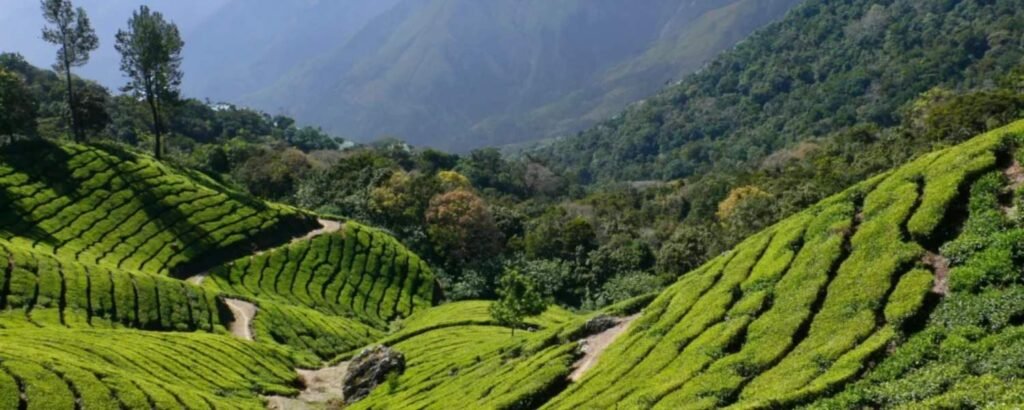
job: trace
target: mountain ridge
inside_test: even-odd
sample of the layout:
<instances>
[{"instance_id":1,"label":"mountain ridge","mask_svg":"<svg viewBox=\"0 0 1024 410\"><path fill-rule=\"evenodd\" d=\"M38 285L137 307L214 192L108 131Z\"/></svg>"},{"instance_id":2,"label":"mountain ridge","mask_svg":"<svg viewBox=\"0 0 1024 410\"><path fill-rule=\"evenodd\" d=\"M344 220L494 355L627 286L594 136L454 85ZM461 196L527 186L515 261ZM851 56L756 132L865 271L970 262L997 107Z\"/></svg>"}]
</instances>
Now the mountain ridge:
<instances>
[{"instance_id":1,"label":"mountain ridge","mask_svg":"<svg viewBox=\"0 0 1024 410\"><path fill-rule=\"evenodd\" d=\"M795 1L783 0L718 0L697 5L661 2L627 13L617 9L627 6L617 2L563 3L556 7L544 2L500 3L478 3L455 1L403 2L379 17L349 43L300 67L267 88L240 98L243 102L269 110L283 105L299 119L320 124L327 129L362 140L383 135L396 136L414 144L461 150L473 147L518 142L581 129L582 124L563 125L549 131L547 126L572 117L546 107L553 104L562 106L561 110L598 106L606 95L613 100L602 102L616 109L694 68L719 50L730 46L751 30L782 14ZM661 46L658 59L643 55L663 35L662 44L677 42L709 44L706 49L682 50ZM680 29L691 25L725 25L732 30L720 35ZM528 134L504 129L524 120L535 123ZM628 64L633 58L643 58L644 74L622 75L637 69ZM714 11L732 15L731 9L746 11L733 19L709 16ZM606 77L616 75L607 89L600 88ZM582 97L561 98L562 93L574 91Z\"/></svg>"}]
</instances>

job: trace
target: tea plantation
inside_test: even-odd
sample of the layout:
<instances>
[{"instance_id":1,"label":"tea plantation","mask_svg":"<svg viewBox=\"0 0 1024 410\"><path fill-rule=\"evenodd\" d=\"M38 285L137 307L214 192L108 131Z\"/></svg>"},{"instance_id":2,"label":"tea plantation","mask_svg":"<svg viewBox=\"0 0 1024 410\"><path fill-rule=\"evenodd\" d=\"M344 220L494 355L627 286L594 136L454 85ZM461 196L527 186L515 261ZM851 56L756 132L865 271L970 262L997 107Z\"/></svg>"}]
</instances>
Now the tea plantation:
<instances>
[{"instance_id":1,"label":"tea plantation","mask_svg":"<svg viewBox=\"0 0 1024 410\"><path fill-rule=\"evenodd\" d=\"M294 368L320 366L322 361L384 338L389 321L428 307L440 296L430 269L389 235L350 221L339 232L295 240L318 226L314 215L290 207L259 201L232 190L203 175L109 145L82 145L41 141L19 141L0 147L0 382L0 408L54 409L67 408L260 408L268 395L294 395L301 386ZM227 325L237 320L225 302L230 298L252 302L258 311L251 321L252 342L241 340L227 332ZM197 274L209 279L198 283L181 279Z\"/></svg>"},{"instance_id":2,"label":"tea plantation","mask_svg":"<svg viewBox=\"0 0 1024 410\"><path fill-rule=\"evenodd\" d=\"M208 281L204 281L205 286L232 294L301 305L329 314L356 317L367 322L382 326L395 317L410 315L413 311L431 305L437 296L434 278L426 264L415 255L409 252L394 238L375 229L349 221L342 232L322 235L307 241L302 241L265 253L242 259L233 264L212 270Z\"/></svg>"},{"instance_id":3,"label":"tea plantation","mask_svg":"<svg viewBox=\"0 0 1024 410\"><path fill-rule=\"evenodd\" d=\"M1016 209L1022 198L1018 175L1012 172L1024 158L1024 121L935 153L862 183L760 233L684 277L650 304L629 331L607 350L597 365L582 380L548 402L544 408L785 408L805 405L816 408L910 407L917 408L967 408L1008 405L1024 401L1019 380L1022 375L1020 327L1024 306L1021 302L1021 220Z\"/></svg>"},{"instance_id":4,"label":"tea plantation","mask_svg":"<svg viewBox=\"0 0 1024 410\"><path fill-rule=\"evenodd\" d=\"M415 314L406 320L402 329L380 342L393 347L408 357L407 368L403 374L389 383L378 387L371 395L353 405L354 409L416 408L538 408L548 396L564 387L577 357L576 344L570 336L583 322L581 317L556 307L551 307L543 314L528 321L533 331L519 331L513 338L509 329L494 323L488 312L488 302L454 302Z\"/></svg>"},{"instance_id":5,"label":"tea plantation","mask_svg":"<svg viewBox=\"0 0 1024 410\"><path fill-rule=\"evenodd\" d=\"M1011 407L1024 402L1024 288L1021 265L1024 248L1024 121L922 157L857 185L763 231L693 271L656 296L634 299L598 312L579 314L553 306L515 331L494 321L485 300L439 304L444 295L428 265L386 232L346 220L338 230L303 238L318 225L314 214L244 196L207 177L111 146L19 141L0 150L0 409L263 408L269 396L296 397L305 386L295 370L345 364L368 345L386 344L406 356L406 366L347 409L544 408L548 409L663 408L964 408ZM625 316L640 314L576 382L568 378L585 354L578 341L605 332L588 328L598 315ZM240 318L231 302L251 303L255 315ZM242 320L253 340L228 330Z\"/></svg>"},{"instance_id":6,"label":"tea plantation","mask_svg":"<svg viewBox=\"0 0 1024 410\"><path fill-rule=\"evenodd\" d=\"M119 269L138 270L160 274L196 271L250 252L255 248L277 245L316 226L313 218L294 209L258 201L228 189L197 173L171 168L146 156L131 154L111 145L105 148L35 140L20 142L5 147L0 157L0 237L29 248L53 254L64 260L74 260Z\"/></svg>"}]
</instances>

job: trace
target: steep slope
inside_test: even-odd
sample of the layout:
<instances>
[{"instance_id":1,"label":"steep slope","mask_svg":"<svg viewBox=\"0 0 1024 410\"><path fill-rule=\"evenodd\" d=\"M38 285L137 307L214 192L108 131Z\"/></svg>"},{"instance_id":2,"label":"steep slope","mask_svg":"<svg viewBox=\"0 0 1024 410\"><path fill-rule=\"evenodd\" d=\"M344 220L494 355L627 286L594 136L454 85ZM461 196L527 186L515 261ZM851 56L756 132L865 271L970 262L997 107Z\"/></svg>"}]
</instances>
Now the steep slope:
<instances>
[{"instance_id":1,"label":"steep slope","mask_svg":"<svg viewBox=\"0 0 1024 410\"><path fill-rule=\"evenodd\" d=\"M349 41L327 50L265 87L256 89L239 100L270 111L284 110L303 122L318 124L345 137L368 139L386 135L397 136L415 144L463 150L482 146L518 142L575 131L656 90L662 84L690 72L719 51L729 47L755 29L783 15L797 0L718 0L698 2L648 1L641 7L618 1L528 1L404 0L369 23Z\"/></svg>"},{"instance_id":2,"label":"steep slope","mask_svg":"<svg viewBox=\"0 0 1024 410\"><path fill-rule=\"evenodd\" d=\"M1011 204L1020 203L1019 187L1009 187L1000 170L1018 162L1024 137L1023 121L951 148L931 153L891 172L868 180L756 235L684 277L652 302L624 336L615 342L585 377L546 404L545 408L767 408L790 407L820 399L845 388L833 401L816 404L825 408L910 405L957 407L966 403L1020 403L1013 366L979 367L977 360L995 363L994 359L970 358L971 352L995 351L999 358L1019 348L1019 309L1013 301L1021 288L1020 264L1013 254L1019 221L1006 215L1007 192L1013 195ZM899 379L909 374L928 386L915 386ZM970 388L984 382L989 397ZM941 381L926 381L929 374L941 376ZM937 260L950 260L951 272ZM866 374L864 383L848 384ZM943 285L948 275L950 297Z\"/></svg>"},{"instance_id":3,"label":"steep slope","mask_svg":"<svg viewBox=\"0 0 1024 410\"><path fill-rule=\"evenodd\" d=\"M713 60L706 68L581 134L561 140L542 151L552 164L590 181L669 179L706 175L714 171L755 168L764 157L783 148L859 124L871 124L883 129L899 123L902 109L921 94L936 86L958 89L984 86L1014 68L1024 54L1024 3L1017 0L977 1L849 1L809 0L794 8L783 20L770 25Z\"/></svg>"}]
</instances>

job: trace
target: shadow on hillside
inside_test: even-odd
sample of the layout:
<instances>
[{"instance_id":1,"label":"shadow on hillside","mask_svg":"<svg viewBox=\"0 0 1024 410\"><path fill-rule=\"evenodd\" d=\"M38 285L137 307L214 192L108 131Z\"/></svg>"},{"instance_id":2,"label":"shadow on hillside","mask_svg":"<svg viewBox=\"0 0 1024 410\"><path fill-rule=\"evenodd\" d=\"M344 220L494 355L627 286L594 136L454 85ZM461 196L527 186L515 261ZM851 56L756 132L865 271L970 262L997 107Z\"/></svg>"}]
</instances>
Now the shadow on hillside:
<instances>
[{"instance_id":1,"label":"shadow on hillside","mask_svg":"<svg viewBox=\"0 0 1024 410\"><path fill-rule=\"evenodd\" d=\"M165 163L160 164L169 168L188 177L198 185L211 190L220 192L232 199L258 211L269 209L266 203L240 192L218 180L219 177L212 176L196 170L177 166L173 164ZM139 160L139 155L120 145L109 143L98 142L90 145L103 150L122 161L131 162L135 162Z\"/></svg>"},{"instance_id":2,"label":"shadow on hillside","mask_svg":"<svg viewBox=\"0 0 1024 410\"><path fill-rule=\"evenodd\" d=\"M78 185L72 177L73 170L67 165L72 156L51 141L39 139L13 141L0 147L0 161L29 178L28 184L38 183L50 188L59 196L74 195L77 191ZM36 242L43 242L58 246L59 242L47 232L39 228L37 222L26 216L28 210L15 205L15 197L9 190L14 187L3 186L0 190L0 211L4 226L0 227L18 236L29 238Z\"/></svg>"},{"instance_id":3,"label":"shadow on hillside","mask_svg":"<svg viewBox=\"0 0 1024 410\"><path fill-rule=\"evenodd\" d=\"M185 214L181 207L167 203L167 196L157 195L161 183L159 179L148 178L133 170L144 164L141 157L113 144L93 144L93 147L108 155L100 155L100 159L116 170L135 200L141 203L141 211L145 213L148 221L157 225L159 232L169 231L176 238L168 245L174 254L184 253L193 248L202 250L213 248L216 244L207 230L189 220L193 215ZM131 235L133 232L122 232L123 235ZM163 175L163 169L156 168ZM174 266L164 266L164 268L170 269Z\"/></svg>"},{"instance_id":4,"label":"shadow on hillside","mask_svg":"<svg viewBox=\"0 0 1024 410\"><path fill-rule=\"evenodd\" d=\"M195 216L184 213L181 208L167 203L167 198L155 194L159 187L158 183L141 178L137 174L122 172L122 177L135 197L144 204L143 210L161 231L170 231L176 239L172 249L176 254L186 252L187 261L176 265L163 266L175 277L184 278L204 272L214 267L253 253L258 250L275 247L286 243L294 237L303 235L319 226L315 218L299 215L281 221L271 228L259 232L254 236L247 232L247 238L225 246L214 238L210 232L188 218ZM165 168L186 177L199 188L228 196L226 201L231 201L259 212L271 210L267 204L223 185L196 171L161 163L157 168L163 173ZM146 158L117 145L99 143L92 146L109 154L104 160L117 163L111 165L124 170L127 163L133 166L146 162ZM206 223L218 221L207 219ZM229 214L222 217L233 216Z\"/></svg>"}]
</instances>

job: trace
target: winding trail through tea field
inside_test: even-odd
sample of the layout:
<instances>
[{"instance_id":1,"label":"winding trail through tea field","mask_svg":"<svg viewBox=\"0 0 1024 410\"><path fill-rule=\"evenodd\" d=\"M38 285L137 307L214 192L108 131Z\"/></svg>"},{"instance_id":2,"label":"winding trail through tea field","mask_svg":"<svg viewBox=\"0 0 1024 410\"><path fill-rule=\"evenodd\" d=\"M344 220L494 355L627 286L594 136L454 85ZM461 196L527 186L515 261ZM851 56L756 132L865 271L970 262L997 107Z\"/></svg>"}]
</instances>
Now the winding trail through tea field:
<instances>
[{"instance_id":1,"label":"winding trail through tea field","mask_svg":"<svg viewBox=\"0 0 1024 410\"><path fill-rule=\"evenodd\" d=\"M569 379L574 382L579 380L598 360L607 347L628 329L631 323L640 316L635 314L621 319L615 326L597 334L587 337L584 342L586 353L574 364L575 370L570 374Z\"/></svg>"},{"instance_id":2,"label":"winding trail through tea field","mask_svg":"<svg viewBox=\"0 0 1024 410\"><path fill-rule=\"evenodd\" d=\"M225 303L232 313L235 319L230 323L229 328L230 332L237 337L249 341L253 340L251 324L253 318L258 310L256 306L252 303L236 299L226 298Z\"/></svg>"}]
</instances>

